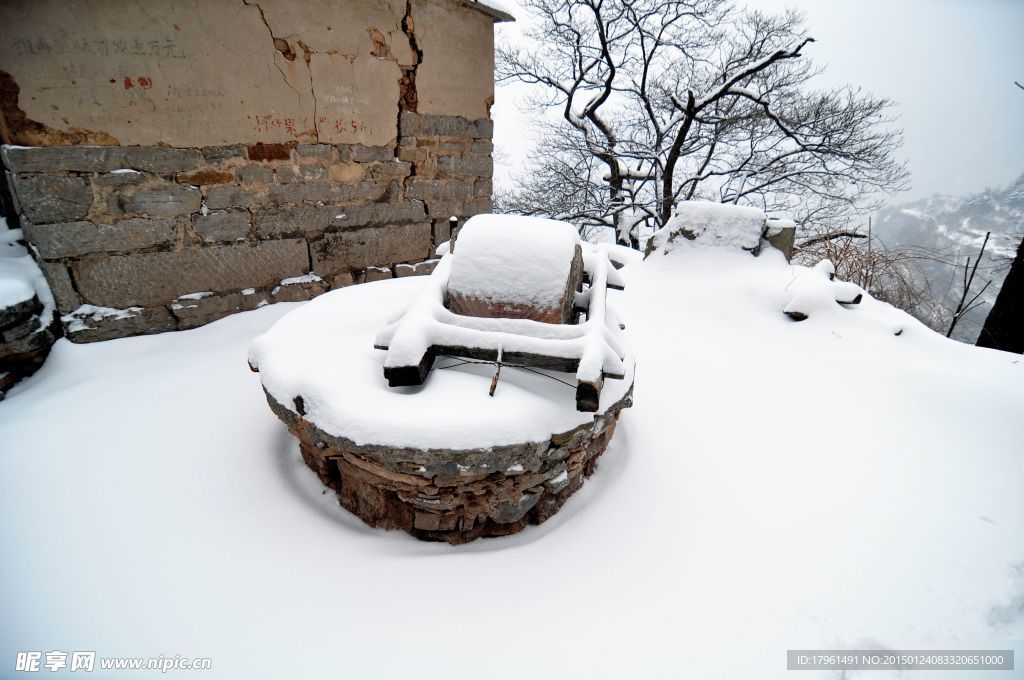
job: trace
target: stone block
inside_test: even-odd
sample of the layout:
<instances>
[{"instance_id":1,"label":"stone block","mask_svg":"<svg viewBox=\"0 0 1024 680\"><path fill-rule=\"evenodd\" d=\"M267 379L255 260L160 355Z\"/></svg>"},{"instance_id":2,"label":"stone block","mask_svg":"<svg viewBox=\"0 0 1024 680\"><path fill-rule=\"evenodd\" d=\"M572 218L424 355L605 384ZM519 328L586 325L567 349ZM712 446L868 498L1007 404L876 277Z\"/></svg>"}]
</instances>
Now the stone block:
<instances>
[{"instance_id":1,"label":"stone block","mask_svg":"<svg viewBox=\"0 0 1024 680\"><path fill-rule=\"evenodd\" d=\"M252 164L242 167L237 171L237 175L240 182L246 183L269 184L273 182L274 176L274 172L270 167Z\"/></svg>"},{"instance_id":2,"label":"stone block","mask_svg":"<svg viewBox=\"0 0 1024 680\"><path fill-rule=\"evenodd\" d=\"M300 159L309 158L316 158L329 160L333 158L333 146L325 144L298 144L295 148L296 154Z\"/></svg>"},{"instance_id":3,"label":"stone block","mask_svg":"<svg viewBox=\"0 0 1024 680\"><path fill-rule=\"evenodd\" d=\"M22 325L29 320L43 308L36 294L31 297L6 306L0 306L0 329L6 329Z\"/></svg>"},{"instance_id":4,"label":"stone block","mask_svg":"<svg viewBox=\"0 0 1024 680\"><path fill-rule=\"evenodd\" d=\"M42 324L44 320L33 317L29 322L34 329L26 334L13 333L9 341L0 342L0 373L8 371L23 375L31 374L42 363L59 334L60 328L58 323Z\"/></svg>"},{"instance_id":5,"label":"stone block","mask_svg":"<svg viewBox=\"0 0 1024 680\"><path fill-rule=\"evenodd\" d=\"M379 177L388 180L394 178L403 178L409 176L412 171L412 163L396 160L392 160L373 167L372 172L374 177Z\"/></svg>"},{"instance_id":6,"label":"stone block","mask_svg":"<svg viewBox=\"0 0 1024 680\"><path fill-rule=\"evenodd\" d=\"M462 180L444 180L411 178L405 190L406 197L429 201L433 199L456 200L464 200L472 196L472 189L470 184Z\"/></svg>"},{"instance_id":7,"label":"stone block","mask_svg":"<svg viewBox=\"0 0 1024 680\"><path fill-rule=\"evenodd\" d=\"M273 144L258 144L247 147L247 155L249 160L260 161L290 160L291 156L291 148L295 145L291 144L271 143Z\"/></svg>"},{"instance_id":8,"label":"stone block","mask_svg":"<svg viewBox=\"0 0 1024 680\"><path fill-rule=\"evenodd\" d=\"M223 212L216 212L205 215L197 215L193 217L193 226L195 230L206 243L220 242L228 242L247 239L250 229L250 217L248 212L241 210L234 210Z\"/></svg>"},{"instance_id":9,"label":"stone block","mask_svg":"<svg viewBox=\"0 0 1024 680\"><path fill-rule=\"evenodd\" d=\"M177 321L177 327L181 330L195 328L248 308L240 292L233 292L220 295L211 295L205 297L173 301L170 306L171 312Z\"/></svg>"},{"instance_id":10,"label":"stone block","mask_svg":"<svg viewBox=\"0 0 1024 680\"><path fill-rule=\"evenodd\" d=\"M66 335L72 342L83 343L101 341L130 336L152 334L175 330L177 325L171 313L165 307L154 307L119 310L100 310L91 314L87 308L61 317Z\"/></svg>"},{"instance_id":11,"label":"stone block","mask_svg":"<svg viewBox=\"0 0 1024 680\"><path fill-rule=\"evenodd\" d=\"M466 152L467 144L465 140L460 139L456 141L446 141L436 144L436 154L440 156L461 156Z\"/></svg>"},{"instance_id":12,"label":"stone block","mask_svg":"<svg viewBox=\"0 0 1024 680\"><path fill-rule=\"evenodd\" d=\"M28 319L4 329L0 330L0 370L9 366L12 355L24 353L26 343L34 343L32 336L42 330L42 323L39 316L31 315Z\"/></svg>"},{"instance_id":13,"label":"stone block","mask_svg":"<svg viewBox=\"0 0 1024 680\"><path fill-rule=\"evenodd\" d=\"M348 206L331 209L330 226L335 227L355 228L369 226L389 225L423 221L425 217L424 204L420 201L408 201L399 203L377 203L368 205Z\"/></svg>"},{"instance_id":14,"label":"stone block","mask_svg":"<svg viewBox=\"0 0 1024 680\"><path fill-rule=\"evenodd\" d=\"M332 290L351 285L355 283L353 276L351 272L342 272L332 276L330 287Z\"/></svg>"},{"instance_id":15,"label":"stone block","mask_svg":"<svg viewBox=\"0 0 1024 680\"><path fill-rule=\"evenodd\" d=\"M401 146L396 151L396 158L401 161L412 162L417 160L417 148L410 146Z\"/></svg>"},{"instance_id":16,"label":"stone block","mask_svg":"<svg viewBox=\"0 0 1024 680\"><path fill-rule=\"evenodd\" d=\"M462 217L465 213L465 202L458 200L430 200L427 205L427 212L434 219L447 221L451 216Z\"/></svg>"},{"instance_id":17,"label":"stone block","mask_svg":"<svg viewBox=\"0 0 1024 680\"><path fill-rule=\"evenodd\" d=\"M366 268L361 277L361 282L366 283L383 280L387 280L394 277L392 270L388 267L372 266Z\"/></svg>"},{"instance_id":18,"label":"stone block","mask_svg":"<svg viewBox=\"0 0 1024 680\"><path fill-rule=\"evenodd\" d=\"M474 196L490 198L493 192L492 179L481 179L474 182L473 189Z\"/></svg>"},{"instance_id":19,"label":"stone block","mask_svg":"<svg viewBox=\"0 0 1024 680\"><path fill-rule=\"evenodd\" d=\"M772 246L782 252L787 261L791 260L794 249L796 228L793 226L775 227L769 220L770 224L766 232L765 240Z\"/></svg>"},{"instance_id":20,"label":"stone block","mask_svg":"<svg viewBox=\"0 0 1024 680\"><path fill-rule=\"evenodd\" d=\"M92 192L86 179L79 177L65 177L45 175L22 177L14 175L14 188L23 213L31 223L38 224L73 221L85 217L91 206L93 198Z\"/></svg>"},{"instance_id":21,"label":"stone block","mask_svg":"<svg viewBox=\"0 0 1024 680\"><path fill-rule=\"evenodd\" d=\"M305 182L326 180L330 176L330 172L324 165L318 164L316 165L288 166L277 167L275 175L278 182L287 183Z\"/></svg>"},{"instance_id":22,"label":"stone block","mask_svg":"<svg viewBox=\"0 0 1024 680\"><path fill-rule=\"evenodd\" d=\"M14 188L15 183L14 180L14 175L9 171L5 170L4 174L9 191L9 195L11 200L11 206L15 214L23 214L17 197L17 193ZM0 146L0 150L4 147Z\"/></svg>"},{"instance_id":23,"label":"stone block","mask_svg":"<svg viewBox=\"0 0 1024 680\"><path fill-rule=\"evenodd\" d=\"M426 275L432 273L440 259L432 259L427 261L411 264L397 264L394 268L394 273L396 278L401 278L409 276Z\"/></svg>"},{"instance_id":24,"label":"stone block","mask_svg":"<svg viewBox=\"0 0 1024 680\"><path fill-rule=\"evenodd\" d=\"M388 146L339 145L338 146L340 156L343 161L351 161L361 163L384 162L394 159L394 150Z\"/></svg>"},{"instance_id":25,"label":"stone block","mask_svg":"<svg viewBox=\"0 0 1024 680\"><path fill-rule=\"evenodd\" d=\"M195 149L186 149L152 146L140 146L136 147L121 147L124 151L124 167L151 172L158 174L166 174L189 171L196 168L201 157L199 151Z\"/></svg>"},{"instance_id":26,"label":"stone block","mask_svg":"<svg viewBox=\"0 0 1024 680\"><path fill-rule=\"evenodd\" d=\"M318 234L326 230L333 216L342 213L343 209L326 206L297 206L293 207L267 208L254 213L253 220L256 234L262 238L295 235L307 235Z\"/></svg>"},{"instance_id":27,"label":"stone block","mask_svg":"<svg viewBox=\"0 0 1024 680\"><path fill-rule=\"evenodd\" d=\"M82 303L80 298L73 284L67 267L60 263L52 263L43 261L38 263L54 296L58 311L63 314L79 307Z\"/></svg>"},{"instance_id":28,"label":"stone block","mask_svg":"<svg viewBox=\"0 0 1024 680\"><path fill-rule=\"evenodd\" d=\"M369 266L421 260L429 256L431 245L431 223L425 222L400 226L374 227L326 234L322 239L311 244L315 270L322 275L364 268Z\"/></svg>"},{"instance_id":29,"label":"stone block","mask_svg":"<svg viewBox=\"0 0 1024 680\"><path fill-rule=\"evenodd\" d=\"M493 208L493 204L490 198L477 198L466 202L464 209L463 216L468 218L474 215L487 213L491 212Z\"/></svg>"},{"instance_id":30,"label":"stone block","mask_svg":"<svg viewBox=\"0 0 1024 680\"><path fill-rule=\"evenodd\" d=\"M207 163L216 164L222 163L226 161L246 158L246 148L242 145L233 145L229 146L221 146L203 147L201 151L204 159Z\"/></svg>"},{"instance_id":31,"label":"stone block","mask_svg":"<svg viewBox=\"0 0 1024 680\"><path fill-rule=\"evenodd\" d=\"M433 220L433 243L435 246L450 240L451 236L451 221L447 218L442 218Z\"/></svg>"},{"instance_id":32,"label":"stone block","mask_svg":"<svg viewBox=\"0 0 1024 680\"><path fill-rule=\"evenodd\" d=\"M455 175L461 177L491 177L494 173L494 165L488 156L443 156L437 159L437 169L448 175Z\"/></svg>"},{"instance_id":33,"label":"stone block","mask_svg":"<svg viewBox=\"0 0 1024 680\"><path fill-rule=\"evenodd\" d=\"M409 111L401 111L399 118L399 133L400 137L417 137L421 132L420 116L417 113Z\"/></svg>"},{"instance_id":34,"label":"stone block","mask_svg":"<svg viewBox=\"0 0 1024 680\"><path fill-rule=\"evenodd\" d=\"M310 280L292 281L285 280L271 291L273 302L295 302L306 301L328 290L328 284L318 277L314 278Z\"/></svg>"},{"instance_id":35,"label":"stone block","mask_svg":"<svg viewBox=\"0 0 1024 680\"><path fill-rule=\"evenodd\" d=\"M123 148L108 146L72 146L38 147L4 146L0 151L4 164L14 173L51 173L68 171L77 172L106 172L121 167L124 155Z\"/></svg>"},{"instance_id":36,"label":"stone block","mask_svg":"<svg viewBox=\"0 0 1024 680\"><path fill-rule=\"evenodd\" d=\"M6 147L3 152L5 162L17 172L96 172L103 173L122 168L128 168L160 174L167 174L192 170L198 166L200 154L197 150L154 146L73 146L69 147Z\"/></svg>"},{"instance_id":37,"label":"stone block","mask_svg":"<svg viewBox=\"0 0 1024 680\"><path fill-rule=\"evenodd\" d=\"M493 128L494 124L492 120L488 119L479 119L474 122L475 130L472 136L477 139L484 139L489 140L493 138Z\"/></svg>"},{"instance_id":38,"label":"stone block","mask_svg":"<svg viewBox=\"0 0 1024 680\"><path fill-rule=\"evenodd\" d=\"M457 116L423 115L419 117L419 134L425 136L470 137L477 137L477 127L474 122ZM402 133L405 134L405 128Z\"/></svg>"},{"instance_id":39,"label":"stone block","mask_svg":"<svg viewBox=\"0 0 1024 680\"><path fill-rule=\"evenodd\" d=\"M338 185L303 183L288 185L273 185L270 190L270 198L279 203L299 203L306 202L339 203L362 202L367 203L381 200L389 190L387 185L371 182L360 182L352 185Z\"/></svg>"},{"instance_id":40,"label":"stone block","mask_svg":"<svg viewBox=\"0 0 1024 680\"><path fill-rule=\"evenodd\" d=\"M169 217L190 214L199 210L202 199L201 192L189 186L167 184L160 186L147 186L116 191L108 197L108 212L112 215L135 213L155 217Z\"/></svg>"},{"instance_id":41,"label":"stone block","mask_svg":"<svg viewBox=\"0 0 1024 680\"><path fill-rule=\"evenodd\" d=\"M464 156L442 156L438 158L437 165L439 170L449 176L468 177L491 177L493 170L493 165L490 156L474 155Z\"/></svg>"},{"instance_id":42,"label":"stone block","mask_svg":"<svg viewBox=\"0 0 1024 680\"><path fill-rule=\"evenodd\" d=\"M265 193L252 191L236 186L219 186L209 189L206 193L206 204L209 209L220 210L234 207L245 208L255 205L265 205L270 201L269 196Z\"/></svg>"},{"instance_id":43,"label":"stone block","mask_svg":"<svg viewBox=\"0 0 1024 680\"><path fill-rule=\"evenodd\" d=\"M145 181L154 177L152 174L148 174L133 170L129 171L119 170L120 171L101 174L92 178L92 185L102 187L117 187L132 186L141 184Z\"/></svg>"},{"instance_id":44,"label":"stone block","mask_svg":"<svg viewBox=\"0 0 1024 680\"><path fill-rule=\"evenodd\" d=\"M42 258L49 259L76 257L93 253L116 252L125 252L174 243L177 239L178 229L174 220L166 218L159 219L131 218L112 224L100 224L84 221L38 225L26 224L25 229L26 238L37 248Z\"/></svg>"},{"instance_id":45,"label":"stone block","mask_svg":"<svg viewBox=\"0 0 1024 680\"><path fill-rule=\"evenodd\" d=\"M123 309L132 306L150 306L167 303L183 294L198 291L224 292L251 287L270 287L286 277L304 275L308 269L308 250L305 241L299 240L263 241L255 246L245 245L213 246L185 251L104 257L81 260L74 265L78 289L84 301L94 305Z\"/></svg>"},{"instance_id":46,"label":"stone block","mask_svg":"<svg viewBox=\"0 0 1024 680\"><path fill-rule=\"evenodd\" d=\"M185 184L199 186L223 184L229 184L235 181L235 177L232 172L210 169L202 169L184 173L177 174L175 181L181 184Z\"/></svg>"}]
</instances>

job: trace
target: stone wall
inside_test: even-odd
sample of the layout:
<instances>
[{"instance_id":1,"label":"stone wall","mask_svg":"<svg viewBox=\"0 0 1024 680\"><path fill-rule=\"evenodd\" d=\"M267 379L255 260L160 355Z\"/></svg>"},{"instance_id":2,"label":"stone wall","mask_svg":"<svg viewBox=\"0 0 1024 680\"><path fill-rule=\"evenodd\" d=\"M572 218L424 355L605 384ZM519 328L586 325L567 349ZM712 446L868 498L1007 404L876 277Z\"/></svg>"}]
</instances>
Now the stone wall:
<instances>
[{"instance_id":1,"label":"stone wall","mask_svg":"<svg viewBox=\"0 0 1024 680\"><path fill-rule=\"evenodd\" d=\"M303 300L333 287L430 271L434 245L448 238L449 219L490 211L493 80L493 21L511 18L480 3L445 0L274 0L207 3L200 0L99 0L85 5L54 0L14 0L0 4L0 24L12 28L0 46L0 136L5 144L1 155L22 227L54 292L66 334L77 342L195 327L231 313L282 300Z\"/></svg>"},{"instance_id":2,"label":"stone wall","mask_svg":"<svg viewBox=\"0 0 1024 680\"><path fill-rule=\"evenodd\" d=\"M371 526L384 529L401 529L420 539L461 544L483 537L506 536L520 531L530 524L540 524L553 516L594 471L599 457L605 451L612 438L621 410L632 405L632 386L624 396L603 413L569 431L553 434L549 440L475 449L452 450L388 447L365 442L358 444L343 437L331 435L266 393L269 406L299 440L302 458L325 485L336 492L342 505ZM302 410L298 398L295 407Z\"/></svg>"},{"instance_id":3,"label":"stone wall","mask_svg":"<svg viewBox=\"0 0 1024 680\"><path fill-rule=\"evenodd\" d=\"M237 311L251 309L270 302L303 300L332 288L384 278L430 272L434 247L449 237L449 216L463 218L491 210L491 121L401 113L395 145L378 146L288 143L206 147L199 149L160 147L3 147L3 153L27 240L33 245L55 297L69 339L87 341L195 327Z\"/></svg>"}]
</instances>

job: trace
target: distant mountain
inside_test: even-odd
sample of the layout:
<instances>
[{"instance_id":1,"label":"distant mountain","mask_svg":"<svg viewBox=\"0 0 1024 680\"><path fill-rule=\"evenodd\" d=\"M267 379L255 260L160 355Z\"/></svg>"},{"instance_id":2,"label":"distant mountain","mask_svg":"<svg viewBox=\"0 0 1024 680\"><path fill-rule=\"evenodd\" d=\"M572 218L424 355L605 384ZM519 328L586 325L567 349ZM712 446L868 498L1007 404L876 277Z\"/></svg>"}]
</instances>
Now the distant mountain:
<instances>
[{"instance_id":1,"label":"distant mountain","mask_svg":"<svg viewBox=\"0 0 1024 680\"><path fill-rule=\"evenodd\" d=\"M973 285L971 295L981 290L986 281L992 281L981 298L986 303L969 313L959 322L954 333L955 339L974 343L1024 232L1024 173L1008 186L965 196L935 195L929 198L883 209L875 217L875 233L886 246L899 246L917 251L926 256L916 261L932 295L939 302L946 315L950 317L960 298L963 286L963 266L968 256L974 261L988 231L992 233ZM933 323L933 327L949 327L947 320Z\"/></svg>"}]
</instances>

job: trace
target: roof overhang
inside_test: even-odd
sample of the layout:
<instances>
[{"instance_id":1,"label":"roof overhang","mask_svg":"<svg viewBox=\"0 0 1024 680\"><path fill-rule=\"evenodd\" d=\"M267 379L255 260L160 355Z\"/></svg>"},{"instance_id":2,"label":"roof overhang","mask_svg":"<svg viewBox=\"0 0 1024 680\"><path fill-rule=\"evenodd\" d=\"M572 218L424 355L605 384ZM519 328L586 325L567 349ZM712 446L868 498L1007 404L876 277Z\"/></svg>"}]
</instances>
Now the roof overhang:
<instances>
[{"instance_id":1,"label":"roof overhang","mask_svg":"<svg viewBox=\"0 0 1024 680\"><path fill-rule=\"evenodd\" d=\"M509 7L500 0L463 0L463 4L484 14L492 18L496 23L509 22L514 22L516 20Z\"/></svg>"}]
</instances>

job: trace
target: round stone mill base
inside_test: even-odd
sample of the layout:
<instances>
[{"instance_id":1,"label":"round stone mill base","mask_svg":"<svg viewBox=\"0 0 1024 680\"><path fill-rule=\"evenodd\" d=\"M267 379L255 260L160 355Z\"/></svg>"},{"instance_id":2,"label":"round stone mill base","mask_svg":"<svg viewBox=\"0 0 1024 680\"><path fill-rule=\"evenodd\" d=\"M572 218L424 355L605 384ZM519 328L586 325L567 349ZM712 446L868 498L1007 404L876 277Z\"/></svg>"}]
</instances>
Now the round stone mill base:
<instances>
[{"instance_id":1,"label":"round stone mill base","mask_svg":"<svg viewBox=\"0 0 1024 680\"><path fill-rule=\"evenodd\" d=\"M480 537L509 535L550 518L583 483L612 438L621 410L632 404L633 358L628 355L624 379L606 379L597 413L577 412L573 375L503 367L494 396L487 395L495 365L439 357L423 386L390 388L383 376L383 351L373 348L375 334L409 303L425 280L418 276L346 287L323 295L291 311L251 344L249 363L259 374L270 407L299 441L303 459L325 484L337 493L343 506L373 527L404 530L418 538L460 544Z\"/></svg>"},{"instance_id":2,"label":"round stone mill base","mask_svg":"<svg viewBox=\"0 0 1024 680\"><path fill-rule=\"evenodd\" d=\"M530 524L539 524L552 516L594 471L597 459L606 449L614 432L620 411L631 404L629 393L603 414L567 432L554 435L547 441L473 450L427 450L378 446L366 447L329 435L267 395L269 404L299 440L303 460L339 498L342 505L371 526L384 529L402 529L420 539L460 544L482 537L512 535Z\"/></svg>"}]
</instances>

